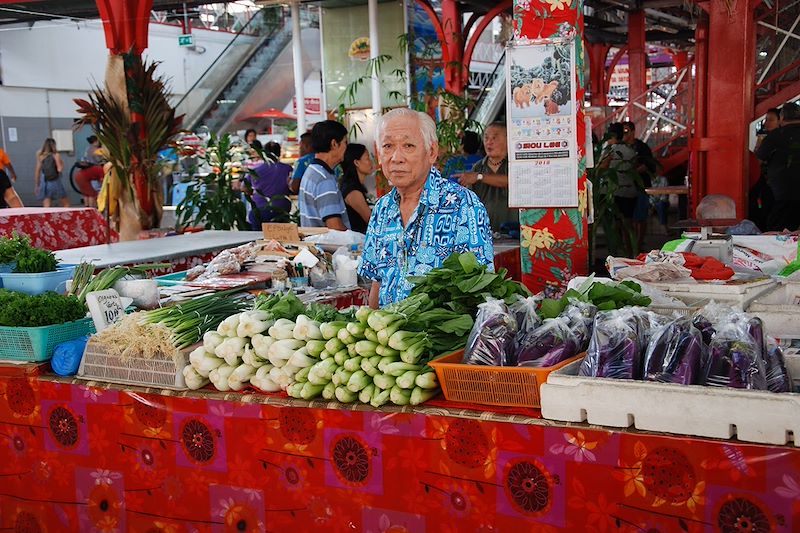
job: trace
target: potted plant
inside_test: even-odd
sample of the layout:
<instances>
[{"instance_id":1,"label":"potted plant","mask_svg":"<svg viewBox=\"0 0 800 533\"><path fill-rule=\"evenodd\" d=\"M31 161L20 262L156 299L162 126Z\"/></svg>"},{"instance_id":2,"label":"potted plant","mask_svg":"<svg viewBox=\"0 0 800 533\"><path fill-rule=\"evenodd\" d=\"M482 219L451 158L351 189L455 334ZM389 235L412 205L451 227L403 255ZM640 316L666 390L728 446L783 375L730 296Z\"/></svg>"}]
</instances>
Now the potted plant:
<instances>
[{"instance_id":1,"label":"potted plant","mask_svg":"<svg viewBox=\"0 0 800 533\"><path fill-rule=\"evenodd\" d=\"M182 116L177 116L168 99L169 92L166 81L155 73L158 62L144 63L138 54L130 52L122 56L121 65L118 57L112 57L107 79L114 80L114 73L124 75L124 84L107 82L105 91L98 87L90 92L88 100L75 99L80 117L75 126L90 125L108 154L109 167L103 185L108 211L118 215L118 224L121 241L137 239L140 231L159 227L162 215L163 191L161 184L158 152L168 146L181 127Z\"/></svg>"}]
</instances>

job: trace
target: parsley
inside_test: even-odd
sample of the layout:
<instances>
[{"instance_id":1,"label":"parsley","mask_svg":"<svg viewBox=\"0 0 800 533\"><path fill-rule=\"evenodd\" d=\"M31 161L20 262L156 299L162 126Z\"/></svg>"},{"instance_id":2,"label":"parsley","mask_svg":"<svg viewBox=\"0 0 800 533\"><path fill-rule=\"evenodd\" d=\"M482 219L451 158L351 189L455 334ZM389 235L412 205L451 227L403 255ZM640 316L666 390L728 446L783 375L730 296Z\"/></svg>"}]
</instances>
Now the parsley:
<instances>
[{"instance_id":1,"label":"parsley","mask_svg":"<svg viewBox=\"0 0 800 533\"><path fill-rule=\"evenodd\" d=\"M87 312L87 307L74 296L63 296L53 292L47 292L39 295L33 296L18 292L0 289L0 326L21 327L37 327L65 323L84 318Z\"/></svg>"},{"instance_id":2,"label":"parsley","mask_svg":"<svg viewBox=\"0 0 800 533\"><path fill-rule=\"evenodd\" d=\"M19 234L15 231L12 232L12 237L0 237L0 264L15 262L19 253L24 249L30 248L30 240L28 236Z\"/></svg>"},{"instance_id":3,"label":"parsley","mask_svg":"<svg viewBox=\"0 0 800 533\"><path fill-rule=\"evenodd\" d=\"M29 247L23 249L17 254L15 273L38 273L53 272L57 270L58 261L52 251Z\"/></svg>"}]
</instances>

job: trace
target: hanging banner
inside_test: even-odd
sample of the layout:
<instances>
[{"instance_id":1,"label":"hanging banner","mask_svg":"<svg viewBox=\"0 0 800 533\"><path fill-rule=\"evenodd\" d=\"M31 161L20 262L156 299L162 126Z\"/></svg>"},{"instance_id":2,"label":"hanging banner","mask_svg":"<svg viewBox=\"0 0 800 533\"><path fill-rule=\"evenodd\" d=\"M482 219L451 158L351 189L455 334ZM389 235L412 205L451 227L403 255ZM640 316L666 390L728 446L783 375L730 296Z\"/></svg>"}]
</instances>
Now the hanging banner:
<instances>
[{"instance_id":1,"label":"hanging banner","mask_svg":"<svg viewBox=\"0 0 800 533\"><path fill-rule=\"evenodd\" d=\"M559 207L578 207L578 147L577 143L575 79L575 46L573 40L548 40L510 44L507 50L506 63L509 160L509 207L530 208Z\"/></svg>"}]
</instances>

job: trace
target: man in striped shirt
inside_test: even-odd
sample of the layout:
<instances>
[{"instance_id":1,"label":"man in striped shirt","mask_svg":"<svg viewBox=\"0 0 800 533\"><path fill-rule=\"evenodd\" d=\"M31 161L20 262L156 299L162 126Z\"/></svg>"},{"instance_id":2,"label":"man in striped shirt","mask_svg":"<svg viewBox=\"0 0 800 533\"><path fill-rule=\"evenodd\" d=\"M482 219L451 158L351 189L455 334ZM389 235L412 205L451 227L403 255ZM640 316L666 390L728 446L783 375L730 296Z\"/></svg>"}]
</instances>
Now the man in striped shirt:
<instances>
[{"instance_id":1,"label":"man in striped shirt","mask_svg":"<svg viewBox=\"0 0 800 533\"><path fill-rule=\"evenodd\" d=\"M347 129L341 124L332 120L325 120L314 125L311 134L311 142L315 157L304 173L300 184L299 201L301 227L327 227L331 229L344 231L351 227L344 202L333 169L342 161L347 144Z\"/></svg>"}]
</instances>

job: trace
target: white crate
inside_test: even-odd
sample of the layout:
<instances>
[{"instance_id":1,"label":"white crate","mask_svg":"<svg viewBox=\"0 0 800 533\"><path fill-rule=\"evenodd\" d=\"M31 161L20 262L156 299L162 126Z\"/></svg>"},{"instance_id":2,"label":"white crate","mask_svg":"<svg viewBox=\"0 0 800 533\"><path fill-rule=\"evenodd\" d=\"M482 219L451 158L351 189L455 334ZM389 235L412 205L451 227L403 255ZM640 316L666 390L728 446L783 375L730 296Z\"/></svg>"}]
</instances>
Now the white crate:
<instances>
[{"instance_id":1,"label":"white crate","mask_svg":"<svg viewBox=\"0 0 800 533\"><path fill-rule=\"evenodd\" d=\"M771 291L755 299L748 308L748 312L761 318L764 324L766 334L782 341L790 341L794 339L800 339L800 283L794 282L787 282L779 285Z\"/></svg>"},{"instance_id":2,"label":"white crate","mask_svg":"<svg viewBox=\"0 0 800 533\"><path fill-rule=\"evenodd\" d=\"M78 372L77 377L82 379L131 385L165 388L179 390L188 390L182 371L184 367L188 365L188 354L186 350L149 359L142 357L131 356L124 359L107 353L102 344L90 339L86 347Z\"/></svg>"},{"instance_id":3,"label":"white crate","mask_svg":"<svg viewBox=\"0 0 800 533\"><path fill-rule=\"evenodd\" d=\"M761 278L753 280L730 280L723 282L712 281L691 283L681 282L666 282L648 283L653 287L663 291L668 295L679 299L690 305L700 300L714 300L715 302L728 304L740 310L746 309L754 300L775 287L776 282L770 278Z\"/></svg>"},{"instance_id":4,"label":"white crate","mask_svg":"<svg viewBox=\"0 0 800 533\"><path fill-rule=\"evenodd\" d=\"M779 445L792 442L800 448L800 394L757 391L578 376L580 360L550 374L546 383L541 386L542 416L547 419L625 428L632 426L641 430L726 439L737 438L743 441ZM786 357L787 367L792 376L800 377L800 357Z\"/></svg>"}]
</instances>

